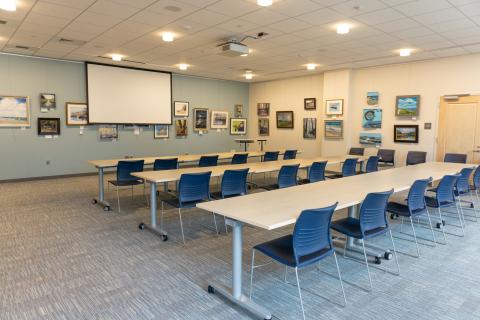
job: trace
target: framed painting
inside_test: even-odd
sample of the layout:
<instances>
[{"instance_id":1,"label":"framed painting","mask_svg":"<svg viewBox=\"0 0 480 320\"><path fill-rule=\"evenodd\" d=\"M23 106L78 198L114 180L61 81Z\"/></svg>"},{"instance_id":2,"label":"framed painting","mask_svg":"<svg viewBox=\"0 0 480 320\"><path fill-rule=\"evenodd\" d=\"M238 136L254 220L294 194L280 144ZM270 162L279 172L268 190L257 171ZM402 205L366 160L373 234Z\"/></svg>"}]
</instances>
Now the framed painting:
<instances>
[{"instance_id":1,"label":"framed painting","mask_svg":"<svg viewBox=\"0 0 480 320\"><path fill-rule=\"evenodd\" d=\"M382 109L363 109L362 127L366 129L374 129L381 128L382 126Z\"/></svg>"},{"instance_id":2,"label":"framed painting","mask_svg":"<svg viewBox=\"0 0 480 320\"><path fill-rule=\"evenodd\" d=\"M193 109L193 130L196 131L207 131L208 129L208 109L206 108L197 108Z\"/></svg>"},{"instance_id":3,"label":"framed painting","mask_svg":"<svg viewBox=\"0 0 480 320\"><path fill-rule=\"evenodd\" d=\"M344 101L343 99L336 99L334 100L326 100L326 115L343 115L343 111Z\"/></svg>"},{"instance_id":4,"label":"framed painting","mask_svg":"<svg viewBox=\"0 0 480 320\"><path fill-rule=\"evenodd\" d=\"M316 127L317 119L315 118L304 118L303 121L303 138L306 139L316 139Z\"/></svg>"},{"instance_id":5,"label":"framed painting","mask_svg":"<svg viewBox=\"0 0 480 320\"><path fill-rule=\"evenodd\" d=\"M29 98L26 96L0 96L0 127L28 127L31 125L30 120L30 109Z\"/></svg>"},{"instance_id":6,"label":"framed painting","mask_svg":"<svg viewBox=\"0 0 480 320\"><path fill-rule=\"evenodd\" d=\"M373 145L380 145L382 142L382 134L380 133L360 132L359 142L360 144Z\"/></svg>"},{"instance_id":7,"label":"framed painting","mask_svg":"<svg viewBox=\"0 0 480 320\"><path fill-rule=\"evenodd\" d=\"M401 117L417 117L419 113L420 101L420 95L407 95L403 96L397 96L396 99L396 104L395 115Z\"/></svg>"},{"instance_id":8,"label":"framed painting","mask_svg":"<svg viewBox=\"0 0 480 320\"><path fill-rule=\"evenodd\" d=\"M271 103L258 103L257 106L257 113L258 117L267 117L269 116L270 104Z\"/></svg>"},{"instance_id":9,"label":"framed painting","mask_svg":"<svg viewBox=\"0 0 480 320\"><path fill-rule=\"evenodd\" d=\"M40 108L42 112L45 112L54 109L56 109L56 98L55 94L49 93L41 93L40 96Z\"/></svg>"},{"instance_id":10,"label":"framed painting","mask_svg":"<svg viewBox=\"0 0 480 320\"><path fill-rule=\"evenodd\" d=\"M119 136L118 135L118 126L116 125L100 125L99 128L99 140L102 141L117 141Z\"/></svg>"},{"instance_id":11,"label":"framed painting","mask_svg":"<svg viewBox=\"0 0 480 320\"><path fill-rule=\"evenodd\" d=\"M304 101L304 109L307 110L316 110L316 98L305 98Z\"/></svg>"},{"instance_id":12,"label":"framed painting","mask_svg":"<svg viewBox=\"0 0 480 320\"><path fill-rule=\"evenodd\" d=\"M247 131L247 119L243 118L231 118L230 121L230 134L233 135L245 135Z\"/></svg>"},{"instance_id":13,"label":"framed painting","mask_svg":"<svg viewBox=\"0 0 480 320\"><path fill-rule=\"evenodd\" d=\"M188 135L188 131L187 120L185 119L178 119L176 120L175 121L175 129L176 137L185 137Z\"/></svg>"},{"instance_id":14,"label":"framed painting","mask_svg":"<svg viewBox=\"0 0 480 320\"><path fill-rule=\"evenodd\" d=\"M83 103L79 103L67 102L66 105L66 125L69 126L76 126L87 125L88 123L88 109L87 104Z\"/></svg>"},{"instance_id":15,"label":"framed painting","mask_svg":"<svg viewBox=\"0 0 480 320\"><path fill-rule=\"evenodd\" d=\"M339 139L343 138L343 120L325 120L325 124L324 133L325 138L334 139Z\"/></svg>"},{"instance_id":16,"label":"framed painting","mask_svg":"<svg viewBox=\"0 0 480 320\"><path fill-rule=\"evenodd\" d=\"M293 129L294 127L294 112L292 111L278 111L277 110L276 115L277 128L284 129Z\"/></svg>"},{"instance_id":17,"label":"framed painting","mask_svg":"<svg viewBox=\"0 0 480 320\"><path fill-rule=\"evenodd\" d=\"M394 142L405 143L418 143L419 139L419 126L417 125L394 125Z\"/></svg>"},{"instance_id":18,"label":"framed painting","mask_svg":"<svg viewBox=\"0 0 480 320\"><path fill-rule=\"evenodd\" d=\"M238 118L238 117L242 117L243 115L243 105L239 104L238 104L234 106L234 116Z\"/></svg>"},{"instance_id":19,"label":"framed painting","mask_svg":"<svg viewBox=\"0 0 480 320\"><path fill-rule=\"evenodd\" d=\"M161 124L159 125L154 125L154 139L165 139L169 137L169 125L165 124Z\"/></svg>"},{"instance_id":20,"label":"framed painting","mask_svg":"<svg viewBox=\"0 0 480 320\"><path fill-rule=\"evenodd\" d=\"M370 106L378 106L379 102L379 92L367 92L367 105Z\"/></svg>"},{"instance_id":21,"label":"framed painting","mask_svg":"<svg viewBox=\"0 0 480 320\"><path fill-rule=\"evenodd\" d=\"M60 135L60 118L38 118L38 134L39 136L43 136Z\"/></svg>"},{"instance_id":22,"label":"framed painting","mask_svg":"<svg viewBox=\"0 0 480 320\"><path fill-rule=\"evenodd\" d=\"M189 115L189 102L178 101L174 101L174 116L177 117L188 117Z\"/></svg>"},{"instance_id":23,"label":"framed painting","mask_svg":"<svg viewBox=\"0 0 480 320\"><path fill-rule=\"evenodd\" d=\"M213 129L227 129L228 127L228 112L222 111L211 111L211 122L210 127Z\"/></svg>"},{"instance_id":24,"label":"framed painting","mask_svg":"<svg viewBox=\"0 0 480 320\"><path fill-rule=\"evenodd\" d=\"M269 134L269 118L259 118L258 121L258 130L259 136L268 136Z\"/></svg>"}]
</instances>

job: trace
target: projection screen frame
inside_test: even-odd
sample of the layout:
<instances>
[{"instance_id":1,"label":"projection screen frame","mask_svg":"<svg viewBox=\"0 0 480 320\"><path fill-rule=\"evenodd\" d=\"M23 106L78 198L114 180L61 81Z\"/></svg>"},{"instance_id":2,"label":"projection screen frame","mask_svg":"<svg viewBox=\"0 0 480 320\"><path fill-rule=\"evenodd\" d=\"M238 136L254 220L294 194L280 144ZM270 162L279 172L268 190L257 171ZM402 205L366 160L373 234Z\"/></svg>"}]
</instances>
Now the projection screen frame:
<instances>
[{"instance_id":1,"label":"projection screen frame","mask_svg":"<svg viewBox=\"0 0 480 320\"><path fill-rule=\"evenodd\" d=\"M88 74L88 64L110 67L129 69L141 71L154 72L159 73L170 74L170 123L165 123L165 125L173 125L173 83L172 78L173 74L172 72L164 71L160 70L146 69L135 67L117 65L95 62L85 61L86 83L86 92L87 110L88 124L97 125L109 124L113 125L117 124L118 125L133 124L128 122L114 122L116 123L108 122L91 122L90 119L89 105ZM156 125L149 123L134 123L140 125Z\"/></svg>"}]
</instances>

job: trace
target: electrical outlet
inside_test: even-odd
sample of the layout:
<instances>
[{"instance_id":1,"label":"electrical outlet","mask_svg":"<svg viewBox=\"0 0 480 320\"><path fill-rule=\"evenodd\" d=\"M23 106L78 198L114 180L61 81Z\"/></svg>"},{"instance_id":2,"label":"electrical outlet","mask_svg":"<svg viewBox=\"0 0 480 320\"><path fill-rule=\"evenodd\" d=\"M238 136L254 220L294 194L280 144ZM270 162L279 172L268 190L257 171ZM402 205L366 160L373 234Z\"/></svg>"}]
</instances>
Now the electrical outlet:
<instances>
[{"instance_id":1,"label":"electrical outlet","mask_svg":"<svg viewBox=\"0 0 480 320\"><path fill-rule=\"evenodd\" d=\"M49 160L47 160L46 163L46 165L50 165L51 161Z\"/></svg>"}]
</instances>

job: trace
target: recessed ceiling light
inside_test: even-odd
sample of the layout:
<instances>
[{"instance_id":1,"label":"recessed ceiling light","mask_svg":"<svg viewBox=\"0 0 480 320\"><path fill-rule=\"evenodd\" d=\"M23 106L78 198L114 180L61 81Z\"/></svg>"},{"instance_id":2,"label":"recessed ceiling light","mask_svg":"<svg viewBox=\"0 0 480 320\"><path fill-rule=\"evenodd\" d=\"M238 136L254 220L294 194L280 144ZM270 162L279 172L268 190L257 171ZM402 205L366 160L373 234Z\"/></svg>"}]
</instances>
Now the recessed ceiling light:
<instances>
[{"instance_id":1,"label":"recessed ceiling light","mask_svg":"<svg viewBox=\"0 0 480 320\"><path fill-rule=\"evenodd\" d=\"M337 26L336 30L337 34L348 34L350 30L350 25L345 23L344 23L337 25Z\"/></svg>"},{"instance_id":2,"label":"recessed ceiling light","mask_svg":"<svg viewBox=\"0 0 480 320\"><path fill-rule=\"evenodd\" d=\"M309 70L315 70L317 66L316 64L311 63L306 65L308 71Z\"/></svg>"},{"instance_id":3,"label":"recessed ceiling light","mask_svg":"<svg viewBox=\"0 0 480 320\"><path fill-rule=\"evenodd\" d=\"M251 73L246 73L245 75L245 79L248 80L254 79L253 78L253 74Z\"/></svg>"},{"instance_id":4,"label":"recessed ceiling light","mask_svg":"<svg viewBox=\"0 0 480 320\"><path fill-rule=\"evenodd\" d=\"M260 6L267 7L267 6L271 6L273 2L273 0L257 0L257 4Z\"/></svg>"},{"instance_id":5,"label":"recessed ceiling light","mask_svg":"<svg viewBox=\"0 0 480 320\"><path fill-rule=\"evenodd\" d=\"M188 68L188 64L187 64L182 63L178 65L179 69L182 70L187 70Z\"/></svg>"},{"instance_id":6,"label":"recessed ceiling light","mask_svg":"<svg viewBox=\"0 0 480 320\"><path fill-rule=\"evenodd\" d=\"M0 0L0 9L7 11L16 11L16 0Z\"/></svg>"},{"instance_id":7,"label":"recessed ceiling light","mask_svg":"<svg viewBox=\"0 0 480 320\"><path fill-rule=\"evenodd\" d=\"M407 57L411 55L412 49L408 48L403 48L405 49L400 49L399 53L401 57Z\"/></svg>"},{"instance_id":8,"label":"recessed ceiling light","mask_svg":"<svg viewBox=\"0 0 480 320\"><path fill-rule=\"evenodd\" d=\"M174 34L171 32L163 32L162 37L163 41L168 42L172 42L174 39Z\"/></svg>"},{"instance_id":9,"label":"recessed ceiling light","mask_svg":"<svg viewBox=\"0 0 480 320\"><path fill-rule=\"evenodd\" d=\"M111 57L113 61L122 61L123 56L119 54L112 54Z\"/></svg>"}]
</instances>

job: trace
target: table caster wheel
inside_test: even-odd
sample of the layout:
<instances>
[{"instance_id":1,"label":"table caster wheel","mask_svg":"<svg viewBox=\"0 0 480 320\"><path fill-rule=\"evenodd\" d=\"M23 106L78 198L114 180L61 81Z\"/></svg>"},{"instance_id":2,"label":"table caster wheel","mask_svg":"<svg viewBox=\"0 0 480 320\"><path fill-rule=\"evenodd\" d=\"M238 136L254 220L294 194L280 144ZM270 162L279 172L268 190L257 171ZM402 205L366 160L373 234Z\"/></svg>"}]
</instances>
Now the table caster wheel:
<instances>
[{"instance_id":1,"label":"table caster wheel","mask_svg":"<svg viewBox=\"0 0 480 320\"><path fill-rule=\"evenodd\" d=\"M213 294L215 293L215 289L213 287L209 285L207 289L208 293Z\"/></svg>"},{"instance_id":2,"label":"table caster wheel","mask_svg":"<svg viewBox=\"0 0 480 320\"><path fill-rule=\"evenodd\" d=\"M474 208L474 204L472 202L470 205L470 208L474 209L472 208Z\"/></svg>"},{"instance_id":3,"label":"table caster wheel","mask_svg":"<svg viewBox=\"0 0 480 320\"><path fill-rule=\"evenodd\" d=\"M144 223L140 223L138 227L140 230L144 230L145 228L145 224Z\"/></svg>"},{"instance_id":4,"label":"table caster wheel","mask_svg":"<svg viewBox=\"0 0 480 320\"><path fill-rule=\"evenodd\" d=\"M93 204L97 204L98 203L97 199L92 199L91 203Z\"/></svg>"},{"instance_id":5,"label":"table caster wheel","mask_svg":"<svg viewBox=\"0 0 480 320\"><path fill-rule=\"evenodd\" d=\"M445 226L446 225L446 221L444 220L442 220L442 225Z\"/></svg>"},{"instance_id":6,"label":"table caster wheel","mask_svg":"<svg viewBox=\"0 0 480 320\"><path fill-rule=\"evenodd\" d=\"M438 229L441 229L443 225L442 223L438 222L436 225L437 230Z\"/></svg>"},{"instance_id":7,"label":"table caster wheel","mask_svg":"<svg viewBox=\"0 0 480 320\"><path fill-rule=\"evenodd\" d=\"M168 235L162 235L162 240L165 241L163 242L168 241Z\"/></svg>"},{"instance_id":8,"label":"table caster wheel","mask_svg":"<svg viewBox=\"0 0 480 320\"><path fill-rule=\"evenodd\" d=\"M105 206L104 209L104 211L111 211L111 207L109 206Z\"/></svg>"},{"instance_id":9,"label":"table caster wheel","mask_svg":"<svg viewBox=\"0 0 480 320\"><path fill-rule=\"evenodd\" d=\"M381 258L377 256L375 258L375 264L380 265L381 263Z\"/></svg>"},{"instance_id":10,"label":"table caster wheel","mask_svg":"<svg viewBox=\"0 0 480 320\"><path fill-rule=\"evenodd\" d=\"M393 254L390 252L385 252L384 254L384 258L387 260L392 260L393 258Z\"/></svg>"},{"instance_id":11,"label":"table caster wheel","mask_svg":"<svg viewBox=\"0 0 480 320\"><path fill-rule=\"evenodd\" d=\"M391 214L390 217L393 221L394 220L398 218L398 215L396 214Z\"/></svg>"}]
</instances>

